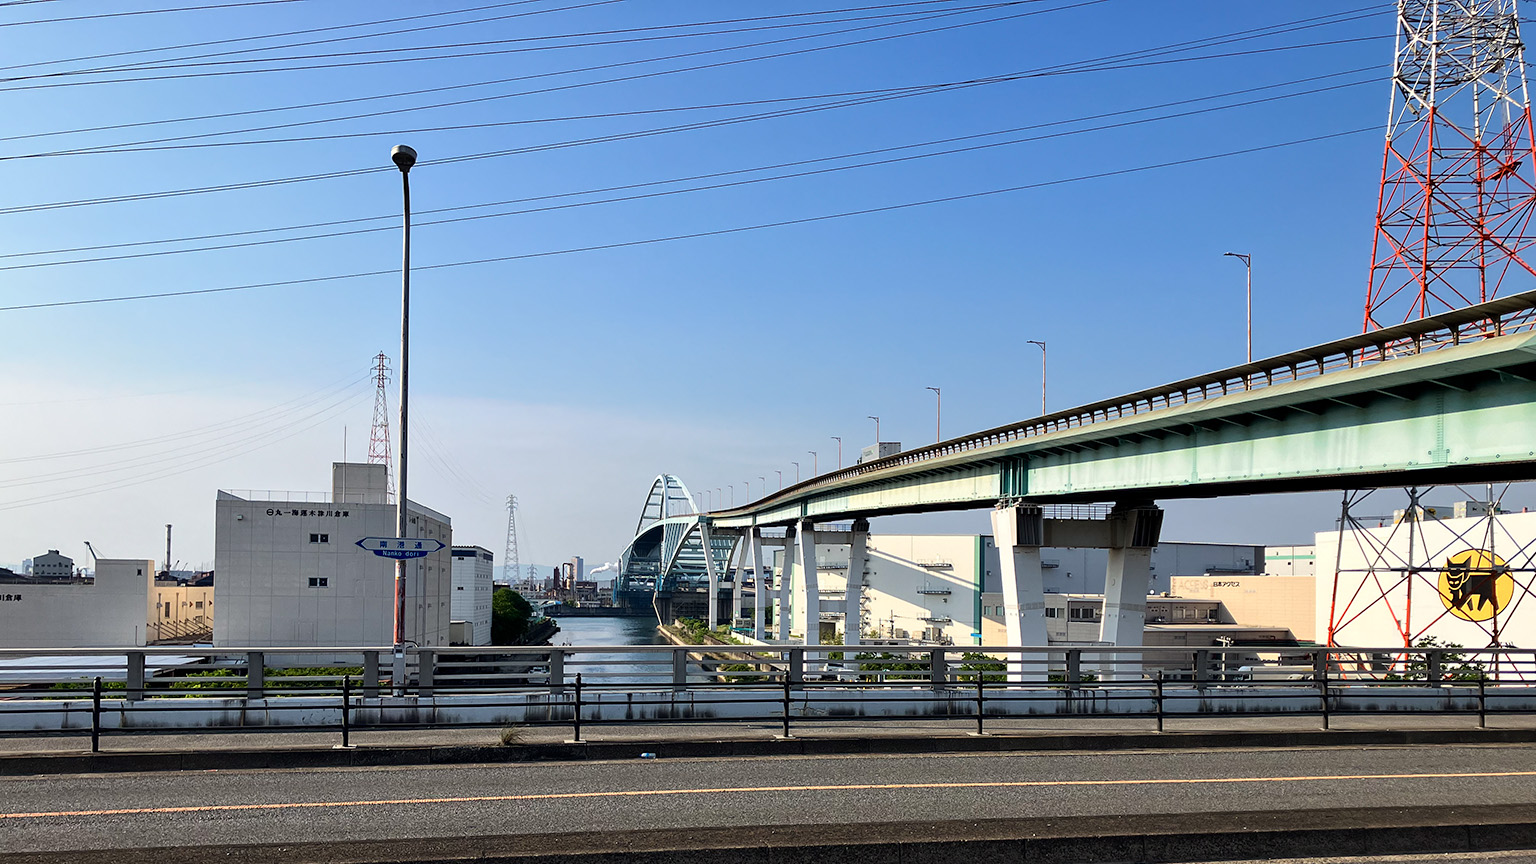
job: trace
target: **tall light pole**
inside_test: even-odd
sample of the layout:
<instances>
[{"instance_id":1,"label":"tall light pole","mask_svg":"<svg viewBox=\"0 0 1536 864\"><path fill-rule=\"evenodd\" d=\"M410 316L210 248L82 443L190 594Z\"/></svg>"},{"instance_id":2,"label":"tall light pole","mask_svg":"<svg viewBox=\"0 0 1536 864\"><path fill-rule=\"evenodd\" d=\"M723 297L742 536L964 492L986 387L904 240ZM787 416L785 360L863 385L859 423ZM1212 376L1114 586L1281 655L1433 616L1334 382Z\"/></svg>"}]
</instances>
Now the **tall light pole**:
<instances>
[{"instance_id":1,"label":"tall light pole","mask_svg":"<svg viewBox=\"0 0 1536 864\"><path fill-rule=\"evenodd\" d=\"M778 482L777 489L782 491L783 474L782 470L775 469L777 476L777 480Z\"/></svg>"},{"instance_id":2,"label":"tall light pole","mask_svg":"<svg viewBox=\"0 0 1536 864\"><path fill-rule=\"evenodd\" d=\"M808 453L813 456L813 477L819 476L819 459L817 451L807 450Z\"/></svg>"},{"instance_id":3,"label":"tall light pole","mask_svg":"<svg viewBox=\"0 0 1536 864\"><path fill-rule=\"evenodd\" d=\"M941 423L942 403L941 389L938 387L929 387L925 388L935 393L937 401L936 406L936 443L942 441Z\"/></svg>"},{"instance_id":4,"label":"tall light pole","mask_svg":"<svg viewBox=\"0 0 1536 864\"><path fill-rule=\"evenodd\" d=\"M706 489L706 510L709 512L713 512L713 497L712 490Z\"/></svg>"},{"instance_id":5,"label":"tall light pole","mask_svg":"<svg viewBox=\"0 0 1536 864\"><path fill-rule=\"evenodd\" d=\"M1042 357L1041 416L1046 415L1047 351L1046 342L1035 340L1025 340L1030 344L1038 345L1042 352Z\"/></svg>"},{"instance_id":6,"label":"tall light pole","mask_svg":"<svg viewBox=\"0 0 1536 864\"><path fill-rule=\"evenodd\" d=\"M766 487L766 477L760 475L759 478L762 484L763 496L765 497L767 496Z\"/></svg>"},{"instance_id":7,"label":"tall light pole","mask_svg":"<svg viewBox=\"0 0 1536 864\"><path fill-rule=\"evenodd\" d=\"M792 462L796 469L796 485L800 482L800 462Z\"/></svg>"},{"instance_id":8,"label":"tall light pole","mask_svg":"<svg viewBox=\"0 0 1536 864\"><path fill-rule=\"evenodd\" d=\"M872 415L867 415L867 419L871 419L875 422L877 453L880 442L880 417Z\"/></svg>"},{"instance_id":9,"label":"tall light pole","mask_svg":"<svg viewBox=\"0 0 1536 864\"><path fill-rule=\"evenodd\" d=\"M751 499L750 494L750 477L748 480L744 481L744 504L750 503Z\"/></svg>"},{"instance_id":10,"label":"tall light pole","mask_svg":"<svg viewBox=\"0 0 1536 864\"><path fill-rule=\"evenodd\" d=\"M838 448L837 465L839 470L841 469L842 455L842 438L837 436L830 436L833 440L837 442Z\"/></svg>"},{"instance_id":11,"label":"tall light pole","mask_svg":"<svg viewBox=\"0 0 1536 864\"><path fill-rule=\"evenodd\" d=\"M730 506L734 507L734 484L728 484L726 488L729 490L729 498Z\"/></svg>"},{"instance_id":12,"label":"tall light pole","mask_svg":"<svg viewBox=\"0 0 1536 864\"><path fill-rule=\"evenodd\" d=\"M407 145L397 145L391 151L390 158L400 171L402 179L403 207L402 307L401 322L399 437L399 460L397 514L397 537L406 538L408 531L407 501L408 429L409 316L410 304L410 265L411 242L409 171L417 161L417 152ZM405 641L406 559L397 559L395 569L395 598L393 633L397 658Z\"/></svg>"},{"instance_id":13,"label":"tall light pole","mask_svg":"<svg viewBox=\"0 0 1536 864\"><path fill-rule=\"evenodd\" d=\"M1240 259L1245 265L1247 276L1247 297L1246 308L1247 330L1247 362L1252 364L1252 276L1251 255L1244 253L1226 252L1223 257L1232 257Z\"/></svg>"}]
</instances>

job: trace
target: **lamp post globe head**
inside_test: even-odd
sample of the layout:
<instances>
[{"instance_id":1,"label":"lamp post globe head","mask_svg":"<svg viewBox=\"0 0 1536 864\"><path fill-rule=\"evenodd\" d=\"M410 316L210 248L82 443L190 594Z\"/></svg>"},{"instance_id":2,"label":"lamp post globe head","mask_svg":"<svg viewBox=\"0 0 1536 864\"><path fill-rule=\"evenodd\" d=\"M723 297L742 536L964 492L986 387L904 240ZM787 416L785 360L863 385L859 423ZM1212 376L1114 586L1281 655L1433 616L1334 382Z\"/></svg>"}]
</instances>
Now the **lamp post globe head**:
<instances>
[{"instance_id":1,"label":"lamp post globe head","mask_svg":"<svg viewBox=\"0 0 1536 864\"><path fill-rule=\"evenodd\" d=\"M392 148L390 155L392 162L404 173L408 172L415 164L417 160L417 153L411 146L401 144Z\"/></svg>"}]
</instances>

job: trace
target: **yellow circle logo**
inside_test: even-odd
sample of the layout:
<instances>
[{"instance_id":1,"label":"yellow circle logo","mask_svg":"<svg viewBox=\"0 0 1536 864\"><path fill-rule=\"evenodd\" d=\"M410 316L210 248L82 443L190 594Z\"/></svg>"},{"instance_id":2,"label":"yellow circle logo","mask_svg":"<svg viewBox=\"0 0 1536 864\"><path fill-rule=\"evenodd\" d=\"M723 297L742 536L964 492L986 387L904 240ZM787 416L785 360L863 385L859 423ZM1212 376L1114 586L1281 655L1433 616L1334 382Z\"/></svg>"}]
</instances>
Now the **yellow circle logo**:
<instances>
[{"instance_id":1,"label":"yellow circle logo","mask_svg":"<svg viewBox=\"0 0 1536 864\"><path fill-rule=\"evenodd\" d=\"M1453 615L1464 620L1477 622L1491 619L1501 610L1507 607L1513 597L1514 581L1504 561L1489 551L1470 548L1448 558L1438 580L1438 589L1441 601Z\"/></svg>"}]
</instances>

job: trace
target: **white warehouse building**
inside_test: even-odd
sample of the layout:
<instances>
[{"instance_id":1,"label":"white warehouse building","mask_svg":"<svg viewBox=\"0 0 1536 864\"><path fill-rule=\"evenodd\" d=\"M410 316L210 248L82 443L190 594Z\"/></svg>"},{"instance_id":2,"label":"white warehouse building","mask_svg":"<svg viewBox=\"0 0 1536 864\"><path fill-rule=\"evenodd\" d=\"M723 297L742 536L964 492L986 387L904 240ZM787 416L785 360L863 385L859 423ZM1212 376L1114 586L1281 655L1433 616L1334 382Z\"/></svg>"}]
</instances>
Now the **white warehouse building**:
<instances>
[{"instance_id":1,"label":"white warehouse building","mask_svg":"<svg viewBox=\"0 0 1536 864\"><path fill-rule=\"evenodd\" d=\"M331 495L305 494L300 501L221 491L216 502L215 551L219 608L214 624L215 645L232 647L385 646L393 644L395 562L360 548L356 542L368 537L396 537L397 509L389 499L385 465L334 462ZM451 613L451 519L414 502L408 502L408 537L440 540L442 550L405 563L405 639L425 647L449 645Z\"/></svg>"},{"instance_id":2,"label":"white warehouse building","mask_svg":"<svg viewBox=\"0 0 1536 864\"><path fill-rule=\"evenodd\" d=\"M454 546L452 550L452 585L451 616L454 623L463 622L468 625L469 633L463 644L474 645L491 645L491 608L493 588L492 583L494 560L493 553L479 546Z\"/></svg>"}]
</instances>

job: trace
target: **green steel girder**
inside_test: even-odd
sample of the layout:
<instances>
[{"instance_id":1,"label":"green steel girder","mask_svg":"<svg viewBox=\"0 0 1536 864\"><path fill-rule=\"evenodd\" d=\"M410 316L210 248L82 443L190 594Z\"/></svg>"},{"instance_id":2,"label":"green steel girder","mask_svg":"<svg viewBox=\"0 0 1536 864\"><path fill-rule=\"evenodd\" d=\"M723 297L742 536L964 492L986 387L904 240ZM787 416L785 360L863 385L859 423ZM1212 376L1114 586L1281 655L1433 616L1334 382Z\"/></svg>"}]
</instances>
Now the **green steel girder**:
<instances>
[{"instance_id":1,"label":"green steel girder","mask_svg":"<svg viewBox=\"0 0 1536 864\"><path fill-rule=\"evenodd\" d=\"M1462 344L1254 390L1234 389L1220 396L928 459L789 492L756 506L709 517L721 527L786 524L805 518L821 520L990 506L1000 500L1067 501L1173 498L1396 485L1536 479L1536 335L1528 332Z\"/></svg>"}]
</instances>

